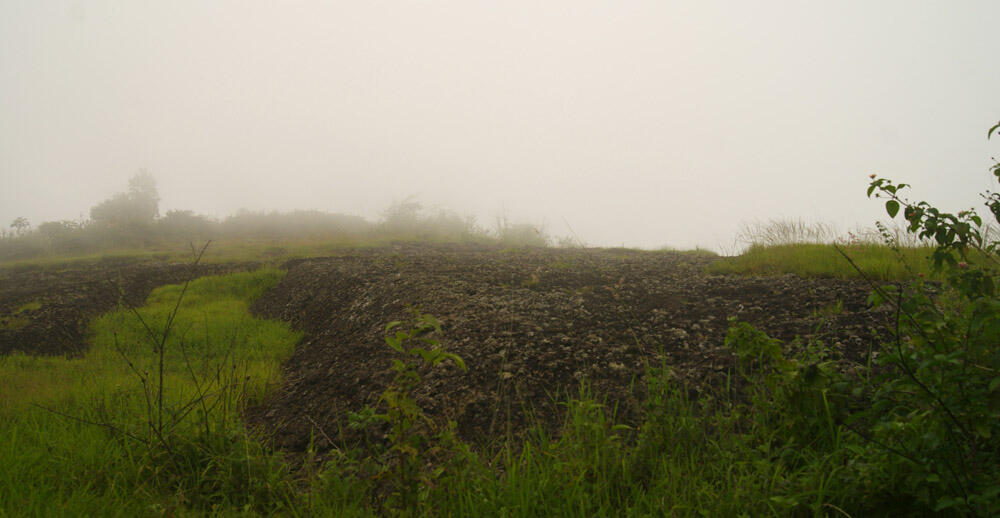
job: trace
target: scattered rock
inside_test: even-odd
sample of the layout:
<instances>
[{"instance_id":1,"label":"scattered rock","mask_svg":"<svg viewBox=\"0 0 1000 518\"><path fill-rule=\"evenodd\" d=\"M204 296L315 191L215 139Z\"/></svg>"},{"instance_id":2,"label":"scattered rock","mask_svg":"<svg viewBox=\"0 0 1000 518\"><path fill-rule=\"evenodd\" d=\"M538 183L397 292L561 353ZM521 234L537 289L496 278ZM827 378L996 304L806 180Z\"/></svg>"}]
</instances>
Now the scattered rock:
<instances>
[{"instance_id":1,"label":"scattered rock","mask_svg":"<svg viewBox=\"0 0 1000 518\"><path fill-rule=\"evenodd\" d=\"M444 326L442 344L465 360L469 370L441 369L415 394L419 403L429 414L457 421L459 435L468 440L490 440L539 420L556 432L562 416L557 400L579 396L581 381L625 422L639 422L643 410L639 402L645 365L667 362L678 381L699 384L724 379L734 357L723 345L729 317L746 307L740 318L785 341L819 332L827 344L841 343L843 356L856 359L867 352L872 336L868 330L882 327L882 320L864 307L869 288L860 282L802 278L792 275L768 278L707 275L699 273L713 258L692 258L681 254L613 249L547 249L511 251L477 246L410 246L350 251L336 257L291 261L285 279L255 304L253 311L265 317L284 319L306 332L306 338L285 366L285 385L274 397L249 413L248 421L272 433L276 446L303 452L318 425L328 435L346 429L346 413L374 403L392 378L390 363L395 353L384 344L384 324L407 318L407 306L437 316ZM844 312L821 319L816 310L843 299ZM849 340L848 329L860 340Z\"/></svg>"}]
</instances>

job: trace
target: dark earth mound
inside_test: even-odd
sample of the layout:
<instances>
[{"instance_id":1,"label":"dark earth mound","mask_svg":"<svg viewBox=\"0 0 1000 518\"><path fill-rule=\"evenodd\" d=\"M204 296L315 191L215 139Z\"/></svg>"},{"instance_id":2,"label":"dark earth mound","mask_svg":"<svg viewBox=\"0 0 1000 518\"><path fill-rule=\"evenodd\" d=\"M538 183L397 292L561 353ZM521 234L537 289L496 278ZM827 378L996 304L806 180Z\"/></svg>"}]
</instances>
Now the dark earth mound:
<instances>
[{"instance_id":1,"label":"dark earth mound","mask_svg":"<svg viewBox=\"0 0 1000 518\"><path fill-rule=\"evenodd\" d=\"M560 421L559 401L577 395L580 381L585 380L598 398L605 398L622 422L636 422L640 417L645 366L666 363L678 377L696 382L721 379L733 363L733 354L722 346L731 315L786 341L805 336L821 339L835 354L857 360L868 354L876 331L884 327L884 315L866 309L867 286L859 281L804 279L791 275L764 278L708 275L702 271L713 258L675 253L607 249L565 250L547 249L514 251L468 246L398 246L386 249L352 251L336 257L287 262L288 276L253 306L257 315L289 321L307 334L285 367L284 385L274 397L249 413L250 422L272 433L277 446L302 452L312 438L322 450L347 427L347 413L374 404L392 378L390 363L395 354L383 341L387 322L408 319L408 305L435 316L443 323L442 344L466 360L467 373L447 363L427 372L417 400L430 415L457 421L460 436L477 442L524 429L527 411L551 427Z\"/></svg>"},{"instance_id":2,"label":"dark earth mound","mask_svg":"<svg viewBox=\"0 0 1000 518\"><path fill-rule=\"evenodd\" d=\"M10 268L0 268L0 355L18 351L40 355L79 354L86 346L86 328L88 319L118 307L119 302L129 307L142 305L154 287L185 282L192 273L191 265L156 262L138 262L133 259L115 259L86 263ZM201 264L194 269L194 277L250 270L260 267L257 263Z\"/></svg>"}]
</instances>

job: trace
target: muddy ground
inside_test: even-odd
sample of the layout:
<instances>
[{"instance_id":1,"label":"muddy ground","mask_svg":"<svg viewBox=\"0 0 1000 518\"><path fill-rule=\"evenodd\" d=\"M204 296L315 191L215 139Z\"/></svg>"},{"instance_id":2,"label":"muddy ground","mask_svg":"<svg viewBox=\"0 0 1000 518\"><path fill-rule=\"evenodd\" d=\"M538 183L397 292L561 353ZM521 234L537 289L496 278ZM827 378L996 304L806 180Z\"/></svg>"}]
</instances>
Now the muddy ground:
<instances>
[{"instance_id":1,"label":"muddy ground","mask_svg":"<svg viewBox=\"0 0 1000 518\"><path fill-rule=\"evenodd\" d=\"M387 322L407 319L409 306L434 315L443 323L443 346L465 359L466 373L448 363L425 372L417 400L431 416L456 421L460 437L477 443L524 430L528 412L554 430L561 419L558 401L577 395L582 380L627 423L640 421L646 365L668 364L677 377L698 385L725 378L735 358L723 345L729 317L738 317L783 340L812 337L824 341L835 355L863 361L885 321L884 314L866 309L867 286L860 282L800 278L793 275L763 278L708 275L702 272L712 257L615 249L548 249L512 251L478 246L398 246L387 248L346 251L339 256L287 262L287 276L252 307L259 316L287 320L306 334L286 366L284 384L275 395L249 411L248 423L271 434L277 447L302 452L312 439L321 450L347 436L347 413L374 404L392 378L391 361L397 355L383 342ZM86 342L86 320L121 304L140 305L155 286L185 281L190 267L152 262L106 261L57 267L0 269L0 346L0 354L16 350L37 354L78 353ZM195 276L251 269L257 264L199 265Z\"/></svg>"},{"instance_id":2,"label":"muddy ground","mask_svg":"<svg viewBox=\"0 0 1000 518\"><path fill-rule=\"evenodd\" d=\"M115 308L120 303L127 307L141 305L154 288L163 285L184 282L192 273L190 265L128 259L111 259L93 262L58 265L8 267L0 268L0 354L21 351L31 354L48 355L79 354L87 344L86 330L89 319ZM256 269L259 263L197 265L194 271L195 277Z\"/></svg>"},{"instance_id":3,"label":"muddy ground","mask_svg":"<svg viewBox=\"0 0 1000 518\"><path fill-rule=\"evenodd\" d=\"M708 275L702 269L714 259L675 253L658 253L613 249L508 251L464 246L434 247L399 246L388 249L356 251L341 256L288 262L286 278L253 306L256 314L282 319L305 331L306 336L286 365L284 386L268 402L251 411L248 421L271 433L278 447L301 452L313 440L320 450L355 434L348 430L347 413L374 404L392 378L391 361L397 355L383 342L387 322L407 319L409 306L434 315L443 323L442 343L465 360L467 373L447 363L424 372L424 384L417 394L419 402L431 416L456 421L461 438L479 443L524 430L529 413L554 430L561 420L559 400L577 395L580 382L585 380L598 398L604 398L623 423L641 420L645 366L666 363L678 377L699 383L723 379L733 364L733 354L723 346L729 316L747 321L775 337L790 341L797 337L821 339L838 356L861 361L868 353L878 330L884 329L884 314L868 310L865 303L869 288L861 282L800 278L793 275L762 278Z\"/></svg>"}]
</instances>

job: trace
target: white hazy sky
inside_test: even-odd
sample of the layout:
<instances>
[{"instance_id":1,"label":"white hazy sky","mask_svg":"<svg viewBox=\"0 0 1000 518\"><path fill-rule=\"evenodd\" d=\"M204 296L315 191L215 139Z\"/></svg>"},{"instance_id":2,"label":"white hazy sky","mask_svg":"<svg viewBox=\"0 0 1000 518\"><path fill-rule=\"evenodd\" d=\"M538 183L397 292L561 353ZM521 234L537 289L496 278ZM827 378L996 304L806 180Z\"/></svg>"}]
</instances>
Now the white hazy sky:
<instances>
[{"instance_id":1,"label":"white hazy sky","mask_svg":"<svg viewBox=\"0 0 1000 518\"><path fill-rule=\"evenodd\" d=\"M181 208L220 217L243 207L254 209L316 209L375 217L392 202L415 194L423 204L475 215L486 226L498 215L543 224L552 235L568 235L567 221L583 241L596 245L729 247L741 223L780 217L837 223L843 230L881 218L881 207L863 195L871 172L917 185L912 195L953 211L979 203L976 193L990 187L990 156L1000 156L1000 139L986 141L986 130L1000 119L1000 52L997 47L998 1L510 1L341 1L337 2L205 1L88 1L0 0L0 224L24 215L33 222L86 217L92 205L126 188L127 178L143 167L159 179L162 211Z\"/></svg>"}]
</instances>

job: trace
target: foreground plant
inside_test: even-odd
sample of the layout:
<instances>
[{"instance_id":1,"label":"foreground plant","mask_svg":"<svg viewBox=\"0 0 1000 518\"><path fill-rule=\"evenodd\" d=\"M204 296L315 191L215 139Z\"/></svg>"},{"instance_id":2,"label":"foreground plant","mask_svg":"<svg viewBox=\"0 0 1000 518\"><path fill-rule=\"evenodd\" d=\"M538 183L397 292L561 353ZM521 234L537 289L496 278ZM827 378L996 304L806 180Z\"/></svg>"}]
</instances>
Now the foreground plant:
<instances>
[{"instance_id":1,"label":"foreground plant","mask_svg":"<svg viewBox=\"0 0 1000 518\"><path fill-rule=\"evenodd\" d=\"M891 305L894 310L893 336L877 362L886 370L876 387L871 410L865 415L869 429L869 467L865 470L872 481L902 488L933 510L985 516L1000 514L1000 412L1000 299L996 290L1000 276L1000 247L986 235L982 219L973 208L953 214L944 212L923 201L914 203L900 195L909 186L873 176L867 194L886 199L885 208L891 218L901 213L908 225L907 231L938 243L931 259L944 282L937 286L920 279L910 284L878 287L872 295L873 303ZM1000 193L987 191L982 196L993 220L1000 224ZM1000 181L1000 162L991 167L992 174ZM989 130L989 137L1000 127L1000 123Z\"/></svg>"},{"instance_id":2,"label":"foreground plant","mask_svg":"<svg viewBox=\"0 0 1000 518\"><path fill-rule=\"evenodd\" d=\"M377 477L388 479L392 486L390 498L387 503L398 510L414 510L427 496L426 488L433 485L445 470L440 466L429 469L425 465L435 454L461 452L466 450L454 437L451 424L442 428L424 412L415 399L414 393L421 385L425 371L449 360L465 372L466 366L461 357L446 350L436 336L441 330L441 323L433 316L412 309L408 330L402 321L393 321L386 325L386 332L396 330L385 338L386 344L402 356L392 360L392 368L395 373L393 381L380 397L376 406L384 410L379 414L377 408L367 408L358 413L351 413L352 425L356 428L370 427L375 422L387 423L391 431L388 436L391 461L383 464Z\"/></svg>"},{"instance_id":3,"label":"foreground plant","mask_svg":"<svg viewBox=\"0 0 1000 518\"><path fill-rule=\"evenodd\" d=\"M266 331L267 325L246 333L222 323L209 326L209 314L218 319L218 310L234 310L227 288L238 291L237 285L264 282L275 274L265 271L233 275L230 279L196 279L198 266L207 246L194 251L187 280L180 286L165 286L151 294L144 308L124 308L99 318L94 324L95 341L104 342L89 353L95 365L106 361L103 373L110 379L92 379L88 385L88 402L64 410L48 406L43 407L49 412L99 430L123 448L128 459L126 466L137 492L147 490L156 510L166 512L174 505L203 510L229 505L269 511L285 505L292 497L288 468L249 434L241 420L249 399L261 396L260 361L248 351L248 341L276 338L270 335L247 336ZM271 347L291 347L286 335L270 343Z\"/></svg>"}]
</instances>

